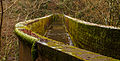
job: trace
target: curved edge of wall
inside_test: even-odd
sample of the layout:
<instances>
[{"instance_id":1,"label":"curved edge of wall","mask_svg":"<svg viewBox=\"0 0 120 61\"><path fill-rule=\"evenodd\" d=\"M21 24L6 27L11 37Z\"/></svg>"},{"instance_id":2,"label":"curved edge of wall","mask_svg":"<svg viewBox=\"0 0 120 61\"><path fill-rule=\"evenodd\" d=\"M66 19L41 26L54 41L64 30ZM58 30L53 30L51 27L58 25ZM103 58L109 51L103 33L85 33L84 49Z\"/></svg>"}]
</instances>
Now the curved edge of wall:
<instances>
[{"instance_id":1,"label":"curved edge of wall","mask_svg":"<svg viewBox=\"0 0 120 61\"><path fill-rule=\"evenodd\" d=\"M73 18L66 15L64 15L64 21L67 29L71 36L72 36L74 45L77 47L81 48L94 52L99 53L103 55L119 59L120 55L119 50L120 52L120 46L119 48L120 44L120 35L119 37L120 33L120 28L118 27L108 26L97 24L84 21Z\"/></svg>"},{"instance_id":2,"label":"curved edge of wall","mask_svg":"<svg viewBox=\"0 0 120 61\"><path fill-rule=\"evenodd\" d=\"M38 60L45 61L81 61L79 60L83 61L81 60L90 61L100 61L98 60L102 61L100 60L104 61L102 60L107 61L105 60L110 61L119 61L119 60L111 58L111 57L104 56L97 53L95 53L82 49L72 46L68 45L65 45L64 43L53 40L40 35L30 30L29 27L26 26L27 24L35 21L36 20L28 20L30 21L21 22L17 24L16 24L15 28L15 32L18 37L20 41L19 40L20 46L20 61L36 61L34 60L40 61ZM39 19L43 19L47 17L51 17L53 15L51 15L47 16ZM31 33L26 33L27 31Z\"/></svg>"}]
</instances>

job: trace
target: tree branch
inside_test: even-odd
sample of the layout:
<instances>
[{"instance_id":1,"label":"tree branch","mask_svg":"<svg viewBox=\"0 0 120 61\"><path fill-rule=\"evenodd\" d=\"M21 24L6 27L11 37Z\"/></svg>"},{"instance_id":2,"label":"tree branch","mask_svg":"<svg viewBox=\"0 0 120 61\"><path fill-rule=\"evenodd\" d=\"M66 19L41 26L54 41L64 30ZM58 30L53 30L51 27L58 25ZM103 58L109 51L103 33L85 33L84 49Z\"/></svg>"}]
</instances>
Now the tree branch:
<instances>
[{"instance_id":1,"label":"tree branch","mask_svg":"<svg viewBox=\"0 0 120 61\"><path fill-rule=\"evenodd\" d=\"M16 0L14 3L4 10L2 11L5 12L13 6L18 0ZM2 13L1 11L0 14Z\"/></svg>"}]
</instances>

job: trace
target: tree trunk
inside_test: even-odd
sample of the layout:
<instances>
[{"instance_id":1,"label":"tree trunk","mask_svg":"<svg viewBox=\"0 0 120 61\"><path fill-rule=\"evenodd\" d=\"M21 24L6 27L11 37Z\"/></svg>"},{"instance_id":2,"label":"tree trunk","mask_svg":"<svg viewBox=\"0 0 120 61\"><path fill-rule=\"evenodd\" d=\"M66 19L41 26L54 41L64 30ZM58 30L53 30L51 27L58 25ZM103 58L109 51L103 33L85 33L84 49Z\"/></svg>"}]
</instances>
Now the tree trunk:
<instances>
[{"instance_id":1,"label":"tree trunk","mask_svg":"<svg viewBox=\"0 0 120 61\"><path fill-rule=\"evenodd\" d=\"M1 6L1 12L2 10L1 17L0 28L0 48L1 46L1 39L2 41L1 37L2 33L1 35L2 31L2 27L3 17L3 4L2 0L0 0Z\"/></svg>"}]
</instances>

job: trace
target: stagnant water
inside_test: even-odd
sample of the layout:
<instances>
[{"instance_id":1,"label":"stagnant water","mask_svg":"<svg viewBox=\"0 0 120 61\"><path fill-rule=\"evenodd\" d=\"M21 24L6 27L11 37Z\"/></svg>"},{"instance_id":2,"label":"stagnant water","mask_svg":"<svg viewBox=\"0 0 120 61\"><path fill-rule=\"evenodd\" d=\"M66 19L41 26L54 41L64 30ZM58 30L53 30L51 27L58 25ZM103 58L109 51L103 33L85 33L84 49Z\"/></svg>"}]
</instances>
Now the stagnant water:
<instances>
[{"instance_id":1,"label":"stagnant water","mask_svg":"<svg viewBox=\"0 0 120 61\"><path fill-rule=\"evenodd\" d=\"M63 20L56 20L58 21L54 21L50 26L44 36L57 41L62 42L66 44L74 46L73 45L72 41L68 33L66 32L64 24L62 21Z\"/></svg>"}]
</instances>

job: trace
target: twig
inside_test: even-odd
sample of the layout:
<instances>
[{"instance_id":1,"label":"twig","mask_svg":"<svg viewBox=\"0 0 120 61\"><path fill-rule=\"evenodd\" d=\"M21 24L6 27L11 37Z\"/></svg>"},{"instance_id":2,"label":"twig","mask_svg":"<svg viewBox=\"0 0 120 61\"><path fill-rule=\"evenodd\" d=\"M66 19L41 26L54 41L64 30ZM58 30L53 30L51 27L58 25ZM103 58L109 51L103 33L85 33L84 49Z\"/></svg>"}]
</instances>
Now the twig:
<instances>
[{"instance_id":1,"label":"twig","mask_svg":"<svg viewBox=\"0 0 120 61\"><path fill-rule=\"evenodd\" d=\"M39 9L41 5L46 3L50 1L51 0L46 0L48 1L42 2L38 5L38 7L36 7L37 5L37 4L34 6L34 10L36 8L38 9L32 11L32 12L28 12L28 13L25 18L25 20L27 20L30 14L34 13L34 12L39 10L40 11L43 11L41 10L40 10ZM38 0L36 0L34 4L38 2L36 1Z\"/></svg>"},{"instance_id":2,"label":"twig","mask_svg":"<svg viewBox=\"0 0 120 61\"><path fill-rule=\"evenodd\" d=\"M22 14L18 14L18 17L16 21L18 22L20 19L20 15Z\"/></svg>"},{"instance_id":3,"label":"twig","mask_svg":"<svg viewBox=\"0 0 120 61\"><path fill-rule=\"evenodd\" d=\"M103 14L104 13L100 11L97 7L98 6L95 6L90 0L86 0L95 8L96 8L96 9L100 14L101 16L102 14L103 18L106 22L106 25L108 25L107 19L106 21L105 18L106 20L106 16Z\"/></svg>"},{"instance_id":4,"label":"twig","mask_svg":"<svg viewBox=\"0 0 120 61\"><path fill-rule=\"evenodd\" d=\"M13 6L18 0L16 0L14 3L4 10L3 9L3 14L5 12ZM1 11L0 14L2 13Z\"/></svg>"}]
</instances>

